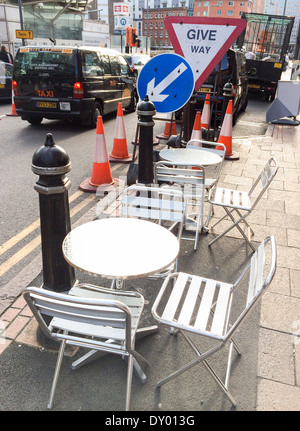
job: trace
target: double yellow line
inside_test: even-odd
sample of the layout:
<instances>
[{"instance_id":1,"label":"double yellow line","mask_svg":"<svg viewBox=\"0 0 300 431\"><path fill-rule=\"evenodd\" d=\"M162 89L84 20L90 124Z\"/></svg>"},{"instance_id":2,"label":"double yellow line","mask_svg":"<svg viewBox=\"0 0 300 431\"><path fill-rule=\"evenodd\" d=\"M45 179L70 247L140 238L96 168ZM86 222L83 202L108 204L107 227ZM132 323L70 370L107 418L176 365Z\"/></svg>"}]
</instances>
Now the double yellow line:
<instances>
[{"instance_id":1,"label":"double yellow line","mask_svg":"<svg viewBox=\"0 0 300 431\"><path fill-rule=\"evenodd\" d=\"M36 247L40 245L41 241L40 235L38 235L3 263L0 266L0 277L4 274L20 261L33 251ZM5 253L19 242L26 237L40 226L40 219L38 219L30 225L21 231L16 235L0 246L0 256ZM70 211L70 217L72 217L80 211L95 199L95 193L90 194ZM81 191L76 191L73 195L69 197L69 204L84 193Z\"/></svg>"}]
</instances>

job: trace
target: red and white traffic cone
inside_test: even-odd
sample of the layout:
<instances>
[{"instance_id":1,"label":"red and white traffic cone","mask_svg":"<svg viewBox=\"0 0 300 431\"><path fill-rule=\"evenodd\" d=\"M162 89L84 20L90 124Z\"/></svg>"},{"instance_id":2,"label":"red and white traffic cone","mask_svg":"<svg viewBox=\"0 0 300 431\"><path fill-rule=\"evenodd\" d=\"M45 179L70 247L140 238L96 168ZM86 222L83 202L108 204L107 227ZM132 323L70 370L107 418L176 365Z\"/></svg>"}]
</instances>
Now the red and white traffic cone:
<instances>
[{"instance_id":1,"label":"red and white traffic cone","mask_svg":"<svg viewBox=\"0 0 300 431\"><path fill-rule=\"evenodd\" d=\"M221 143L225 145L226 149L225 158L228 159L235 160L239 159L239 155L236 153L232 151L232 101L231 99L228 103L225 115L223 121L220 133L218 139L218 143Z\"/></svg>"},{"instance_id":2,"label":"red and white traffic cone","mask_svg":"<svg viewBox=\"0 0 300 431\"><path fill-rule=\"evenodd\" d=\"M172 121L173 113L168 113L167 116L167 120L165 126L164 132L156 136L159 139L166 139L166 140L170 138L170 136L175 135L177 136L176 123L175 118L173 122L173 119Z\"/></svg>"},{"instance_id":3,"label":"red and white traffic cone","mask_svg":"<svg viewBox=\"0 0 300 431\"><path fill-rule=\"evenodd\" d=\"M115 130L115 136L113 144L113 148L109 158L110 162L128 163L132 161L132 154L129 154L128 149L124 122L122 105L119 101L116 121Z\"/></svg>"},{"instance_id":4,"label":"red and white traffic cone","mask_svg":"<svg viewBox=\"0 0 300 431\"><path fill-rule=\"evenodd\" d=\"M14 92L12 88L12 109L11 113L7 113L6 116L18 116L17 112L16 111L14 100Z\"/></svg>"},{"instance_id":5,"label":"red and white traffic cone","mask_svg":"<svg viewBox=\"0 0 300 431\"><path fill-rule=\"evenodd\" d=\"M197 111L196 114L194 122L193 129L191 135L190 140L200 140L202 139L201 120L201 115L200 111ZM203 146L196 143L192 144L195 146Z\"/></svg>"},{"instance_id":6,"label":"red and white traffic cone","mask_svg":"<svg viewBox=\"0 0 300 431\"><path fill-rule=\"evenodd\" d=\"M98 116L97 120L96 135L96 141L95 145L93 165L91 178L88 178L80 184L79 189L88 192L95 192L99 189L100 185L103 192L111 190L111 186L119 185L117 180L112 178L111 170L109 161L108 156L104 132L102 117Z\"/></svg>"},{"instance_id":7,"label":"red and white traffic cone","mask_svg":"<svg viewBox=\"0 0 300 431\"><path fill-rule=\"evenodd\" d=\"M207 94L203 108L201 119L201 127L203 127L205 129L209 129L210 121L210 96L211 95Z\"/></svg>"}]
</instances>

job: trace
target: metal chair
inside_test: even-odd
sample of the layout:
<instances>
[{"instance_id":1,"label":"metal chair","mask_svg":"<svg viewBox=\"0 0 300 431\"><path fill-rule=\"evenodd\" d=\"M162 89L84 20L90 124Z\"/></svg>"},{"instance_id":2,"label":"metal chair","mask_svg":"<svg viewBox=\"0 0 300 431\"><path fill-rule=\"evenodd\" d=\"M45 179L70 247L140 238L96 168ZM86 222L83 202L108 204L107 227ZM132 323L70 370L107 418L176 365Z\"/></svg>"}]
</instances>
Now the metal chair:
<instances>
[{"instance_id":1,"label":"metal chair","mask_svg":"<svg viewBox=\"0 0 300 431\"><path fill-rule=\"evenodd\" d=\"M166 278L153 305L152 312L154 318L182 335L197 356L183 367L157 383L158 388L199 363L202 363L235 407L236 402L228 389L231 370L233 347L239 355L241 354L236 344L233 340L233 337L243 321L247 317L272 281L276 268L276 246L274 236L269 236L261 243L242 273L234 284L224 283L224 282L184 273L175 273ZM229 350L225 382L218 376L207 361L207 359L225 347L229 342ZM212 339L213 345L205 353L201 353L194 340L197 335ZM246 275L250 276L245 308L239 307L236 298L242 298L241 288ZM193 333L193 340L190 338Z\"/></svg>"},{"instance_id":2,"label":"metal chair","mask_svg":"<svg viewBox=\"0 0 300 431\"><path fill-rule=\"evenodd\" d=\"M192 148L196 150L203 151L213 152L221 157L221 162L213 165L205 166L205 187L207 192L214 186L215 186L219 179L226 152L226 148L224 144L210 141L192 139L186 143L186 148Z\"/></svg>"},{"instance_id":3,"label":"metal chair","mask_svg":"<svg viewBox=\"0 0 300 431\"><path fill-rule=\"evenodd\" d=\"M251 242L251 237L254 233L245 219L250 215L267 189L274 178L278 170L278 165L275 158L271 157L264 167L251 188L248 192L244 191L234 190L218 187L211 189L208 200L211 205L215 205L223 207L226 213L225 216L218 220L212 227L213 228L220 222L225 219L227 215L231 218L232 223L226 230L211 241L208 245L210 246L222 237L232 229L236 227L254 252L255 248ZM247 229L248 237L243 230L240 225L243 221ZM238 217L235 219L233 215L234 211Z\"/></svg>"},{"instance_id":4,"label":"metal chair","mask_svg":"<svg viewBox=\"0 0 300 431\"><path fill-rule=\"evenodd\" d=\"M144 305L144 299L142 295L136 292L119 292L95 286L82 284L76 287L78 293L79 288L81 296L72 296L72 288L69 294L63 294L35 287L28 287L24 292L24 297L45 335L60 342L60 346L48 406L50 410L53 405L53 400L64 352L66 345L78 346L103 352L116 354L128 358L127 384L126 395L126 410L129 410L130 403L133 366L133 358L143 359L135 350L135 339L137 328ZM50 323L46 323L46 316L52 317ZM94 291L94 297L89 296L88 291Z\"/></svg>"},{"instance_id":5,"label":"metal chair","mask_svg":"<svg viewBox=\"0 0 300 431\"><path fill-rule=\"evenodd\" d=\"M186 213L187 214L185 222L187 228L189 223L195 226L195 235L194 239L189 237L182 237L182 239L194 241L194 250L196 250L199 236L199 232L203 229L204 224L203 220L204 216L205 181L206 178L204 168L200 165L196 164L178 163L166 161L160 161L154 164L154 182L157 184L167 185L167 187L163 186L160 188L171 188L180 187L183 191L183 195L187 206ZM188 207L191 207L193 212L193 207L197 207L197 211L193 216L190 212ZM194 218L196 221L196 227L195 225Z\"/></svg>"},{"instance_id":6,"label":"metal chair","mask_svg":"<svg viewBox=\"0 0 300 431\"><path fill-rule=\"evenodd\" d=\"M136 217L154 221L172 231L177 227L177 238L180 243L185 217L185 203L182 191L177 189L166 189L153 186L133 185L126 188L122 194L122 217ZM151 278L159 278L164 277L177 270L177 258L176 261L167 268L161 272L147 277Z\"/></svg>"}]
</instances>

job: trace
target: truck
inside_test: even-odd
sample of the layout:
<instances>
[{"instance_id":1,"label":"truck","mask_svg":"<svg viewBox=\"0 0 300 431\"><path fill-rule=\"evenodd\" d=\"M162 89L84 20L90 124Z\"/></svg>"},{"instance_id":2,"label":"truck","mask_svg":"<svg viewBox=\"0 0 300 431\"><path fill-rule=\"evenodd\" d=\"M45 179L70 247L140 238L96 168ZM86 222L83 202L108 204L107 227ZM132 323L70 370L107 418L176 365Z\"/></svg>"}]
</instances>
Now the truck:
<instances>
[{"instance_id":1,"label":"truck","mask_svg":"<svg viewBox=\"0 0 300 431\"><path fill-rule=\"evenodd\" d=\"M245 52L247 73L248 77L248 88L250 93L263 95L266 100L274 100L278 83L280 79L286 63L286 56L288 52L290 37L294 22L294 17L253 13L243 13L242 18L246 20L246 27L237 40L237 47Z\"/></svg>"}]
</instances>

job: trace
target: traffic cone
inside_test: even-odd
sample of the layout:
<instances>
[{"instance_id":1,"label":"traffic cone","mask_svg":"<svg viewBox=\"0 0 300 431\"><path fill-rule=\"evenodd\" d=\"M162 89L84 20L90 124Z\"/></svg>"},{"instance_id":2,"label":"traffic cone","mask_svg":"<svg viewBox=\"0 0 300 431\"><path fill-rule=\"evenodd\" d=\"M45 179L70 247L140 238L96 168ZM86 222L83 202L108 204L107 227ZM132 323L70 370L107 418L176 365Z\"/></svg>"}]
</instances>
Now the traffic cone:
<instances>
[{"instance_id":1,"label":"traffic cone","mask_svg":"<svg viewBox=\"0 0 300 431\"><path fill-rule=\"evenodd\" d=\"M226 149L225 158L234 160L239 159L238 155L232 151L232 101L231 99L228 103L225 115L223 121L220 133L218 139L218 143L221 143L225 145ZM217 149L219 148L221 147L217 147Z\"/></svg>"},{"instance_id":2,"label":"traffic cone","mask_svg":"<svg viewBox=\"0 0 300 431\"><path fill-rule=\"evenodd\" d=\"M111 170L109 161L104 133L103 121L101 116L98 116L97 120L96 135L96 141L95 145L94 158L92 170L92 174L91 178L88 178L80 184L79 189L88 192L96 192L99 187L105 191L106 189L110 189L110 186L115 185L116 180L112 178Z\"/></svg>"},{"instance_id":3,"label":"traffic cone","mask_svg":"<svg viewBox=\"0 0 300 431\"><path fill-rule=\"evenodd\" d=\"M119 102L118 107L116 122L115 129L115 135L112 152L109 157L109 160L113 162L128 163L132 161L132 154L129 154L127 146L127 142L124 122L123 115L123 111L121 102Z\"/></svg>"},{"instance_id":4,"label":"traffic cone","mask_svg":"<svg viewBox=\"0 0 300 431\"><path fill-rule=\"evenodd\" d=\"M156 136L159 139L169 139L169 137L173 135L177 135L176 124L175 120L173 121L172 122L172 117L173 113L168 113L167 115L167 119L164 132Z\"/></svg>"},{"instance_id":5,"label":"traffic cone","mask_svg":"<svg viewBox=\"0 0 300 431\"><path fill-rule=\"evenodd\" d=\"M11 113L7 113L6 116L18 116L17 112L16 111L14 100L14 93L12 88L12 109Z\"/></svg>"},{"instance_id":6,"label":"traffic cone","mask_svg":"<svg viewBox=\"0 0 300 431\"><path fill-rule=\"evenodd\" d=\"M197 111L194 122L192 133L190 139L191 140L200 140L202 139L201 120L201 115L200 111ZM195 142L195 146L200 146L202 145L197 145Z\"/></svg>"},{"instance_id":7,"label":"traffic cone","mask_svg":"<svg viewBox=\"0 0 300 431\"><path fill-rule=\"evenodd\" d=\"M207 94L203 108L201 119L201 127L203 127L205 129L209 129L210 119L210 96L211 95Z\"/></svg>"}]
</instances>

